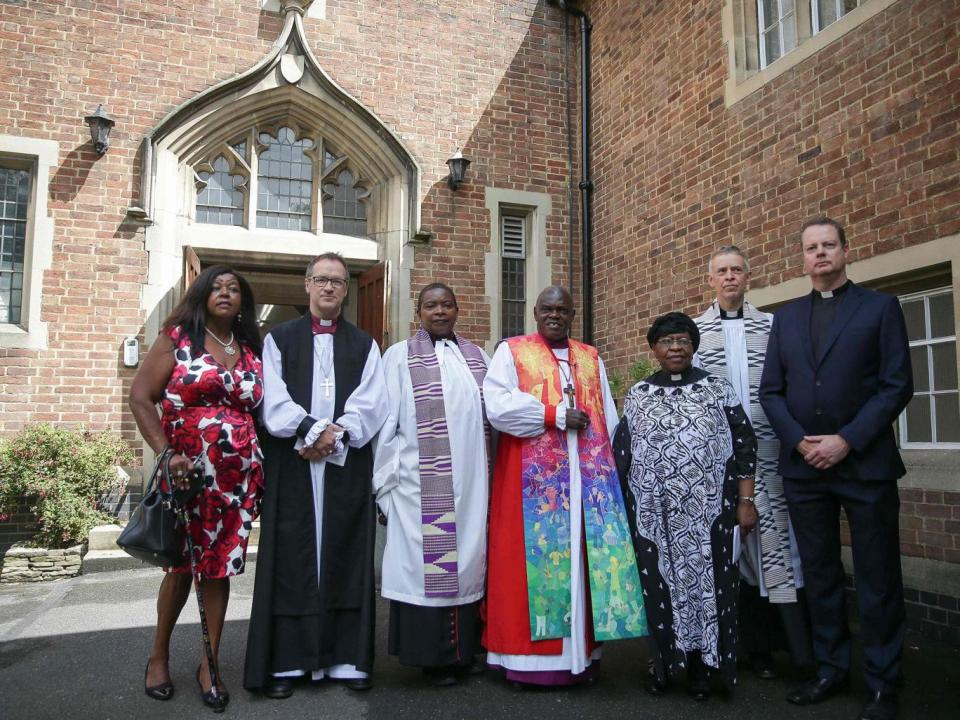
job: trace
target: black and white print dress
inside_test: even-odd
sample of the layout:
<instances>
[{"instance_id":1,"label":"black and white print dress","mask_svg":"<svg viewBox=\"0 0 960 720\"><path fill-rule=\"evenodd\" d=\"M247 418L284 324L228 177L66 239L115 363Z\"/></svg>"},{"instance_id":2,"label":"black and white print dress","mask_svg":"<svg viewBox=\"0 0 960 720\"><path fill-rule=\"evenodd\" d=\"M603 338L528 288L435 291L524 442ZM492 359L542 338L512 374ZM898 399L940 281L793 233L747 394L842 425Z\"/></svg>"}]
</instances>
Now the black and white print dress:
<instances>
[{"instance_id":1,"label":"black and white print dress","mask_svg":"<svg viewBox=\"0 0 960 720\"><path fill-rule=\"evenodd\" d=\"M687 653L700 651L704 665L721 670L728 685L736 683L736 605L739 574L733 560L733 534L739 479L755 475L756 438L732 385L725 379L691 367L678 376L659 371L630 389L625 399L624 412L613 443L632 532L653 645L657 654L655 665L672 673L685 666Z\"/></svg>"}]
</instances>

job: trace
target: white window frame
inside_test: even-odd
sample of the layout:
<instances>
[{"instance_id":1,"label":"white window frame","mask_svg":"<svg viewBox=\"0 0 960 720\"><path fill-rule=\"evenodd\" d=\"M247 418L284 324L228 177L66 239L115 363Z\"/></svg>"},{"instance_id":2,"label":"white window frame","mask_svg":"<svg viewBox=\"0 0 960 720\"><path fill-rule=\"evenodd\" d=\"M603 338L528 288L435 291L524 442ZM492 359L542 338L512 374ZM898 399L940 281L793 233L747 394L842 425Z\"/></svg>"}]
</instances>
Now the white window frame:
<instances>
[{"instance_id":1,"label":"white window frame","mask_svg":"<svg viewBox=\"0 0 960 720\"><path fill-rule=\"evenodd\" d=\"M810 0L811 7L810 12L812 27L812 33L817 34L830 25L823 26L820 21L820 10L818 0ZM844 0L833 0L836 10L836 22L840 20L846 15L854 10L844 11ZM857 8L862 5L868 0L857 0Z\"/></svg>"},{"instance_id":2,"label":"white window frame","mask_svg":"<svg viewBox=\"0 0 960 720\"><path fill-rule=\"evenodd\" d=\"M12 164L31 169L31 184L28 204L22 297L21 320L18 324L0 323L0 349L46 349L48 345L47 323L41 321L41 306L44 271L51 267L54 229L54 220L49 216L48 201L51 172L56 168L59 160L59 144L55 141L0 134L0 158L11 160Z\"/></svg>"},{"instance_id":3,"label":"white window frame","mask_svg":"<svg viewBox=\"0 0 960 720\"><path fill-rule=\"evenodd\" d=\"M793 8L785 14L783 8L783 0L777 0L778 14L776 25L781 51L780 55L771 61L767 58L765 38L766 31L771 25L766 20L763 0L755 0L756 5L758 28L758 45L761 69L765 68L770 64L783 57L796 48L799 43L797 35L798 15L796 8L796 3L804 0L794 0ZM791 38L792 46L789 50L785 50L784 20L792 15L794 19L794 32L795 36ZM816 0L810 0L811 4L816 5Z\"/></svg>"},{"instance_id":4,"label":"white window frame","mask_svg":"<svg viewBox=\"0 0 960 720\"><path fill-rule=\"evenodd\" d=\"M931 338L929 299L941 295L952 295L952 288L948 286L908 294L898 297L901 303L923 299L926 338L910 341L909 348L922 347L926 348L951 342L956 344L956 317L953 335ZM907 413L905 409L898 419L900 446L905 449L960 449L960 442L908 442L908 428ZM927 391L915 394L915 398L918 394L928 397L931 426L935 437L937 428L936 411L936 404L932 399L937 395L957 394L957 390L936 391L935 386L934 371L932 353L927 352L928 376L931 388Z\"/></svg>"}]
</instances>

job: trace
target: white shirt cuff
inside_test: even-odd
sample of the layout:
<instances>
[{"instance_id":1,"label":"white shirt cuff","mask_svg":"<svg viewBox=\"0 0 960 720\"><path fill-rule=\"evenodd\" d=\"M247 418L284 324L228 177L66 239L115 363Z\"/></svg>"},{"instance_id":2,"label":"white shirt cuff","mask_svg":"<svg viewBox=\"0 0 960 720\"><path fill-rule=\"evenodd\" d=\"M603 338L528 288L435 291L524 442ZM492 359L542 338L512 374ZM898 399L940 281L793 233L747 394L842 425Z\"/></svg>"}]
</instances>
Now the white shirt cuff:
<instances>
[{"instance_id":1,"label":"white shirt cuff","mask_svg":"<svg viewBox=\"0 0 960 720\"><path fill-rule=\"evenodd\" d=\"M324 418L316 421L304 438L303 443L304 446L310 446L314 444L322 433L330 423L329 419Z\"/></svg>"},{"instance_id":2,"label":"white shirt cuff","mask_svg":"<svg viewBox=\"0 0 960 720\"><path fill-rule=\"evenodd\" d=\"M567 406L562 403L557 406L556 412L555 423L557 428L563 431L566 431L566 412Z\"/></svg>"}]
</instances>

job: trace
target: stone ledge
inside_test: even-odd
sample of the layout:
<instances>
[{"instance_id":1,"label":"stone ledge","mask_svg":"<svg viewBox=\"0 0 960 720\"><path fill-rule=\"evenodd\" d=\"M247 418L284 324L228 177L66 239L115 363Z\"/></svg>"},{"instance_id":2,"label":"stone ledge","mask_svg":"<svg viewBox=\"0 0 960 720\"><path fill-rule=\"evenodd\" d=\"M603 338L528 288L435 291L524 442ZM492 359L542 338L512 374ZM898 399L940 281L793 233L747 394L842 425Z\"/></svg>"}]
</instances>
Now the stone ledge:
<instances>
[{"instance_id":1,"label":"stone ledge","mask_svg":"<svg viewBox=\"0 0 960 720\"><path fill-rule=\"evenodd\" d=\"M48 549L18 546L13 546L5 553L2 572L0 576L0 583L29 582L37 582L75 576L81 572L82 563L83 545L78 545L63 549Z\"/></svg>"},{"instance_id":2,"label":"stone ledge","mask_svg":"<svg viewBox=\"0 0 960 720\"><path fill-rule=\"evenodd\" d=\"M83 574L149 567L148 565L128 555L116 545L116 540L123 528L121 525L112 524L99 526L92 529L88 537L89 552L82 558ZM256 559L259 539L260 525L259 521L254 521L249 540L246 559L249 563Z\"/></svg>"}]
</instances>

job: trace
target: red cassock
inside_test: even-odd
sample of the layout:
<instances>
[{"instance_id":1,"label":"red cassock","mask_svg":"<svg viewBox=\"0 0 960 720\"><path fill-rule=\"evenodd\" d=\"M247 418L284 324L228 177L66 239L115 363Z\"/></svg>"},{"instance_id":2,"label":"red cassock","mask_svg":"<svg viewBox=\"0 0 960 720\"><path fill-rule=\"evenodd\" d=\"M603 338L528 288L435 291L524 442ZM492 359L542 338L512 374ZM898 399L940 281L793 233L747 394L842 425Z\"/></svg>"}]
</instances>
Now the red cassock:
<instances>
[{"instance_id":1,"label":"red cassock","mask_svg":"<svg viewBox=\"0 0 960 720\"><path fill-rule=\"evenodd\" d=\"M562 639L532 641L527 586L522 505L521 472L522 439L504 433L500 433L494 475L488 537L488 571L485 626L483 644L486 649L497 653L515 655L559 655L563 652ZM598 645L594 639L589 584L585 578L587 641L588 657Z\"/></svg>"}]
</instances>

